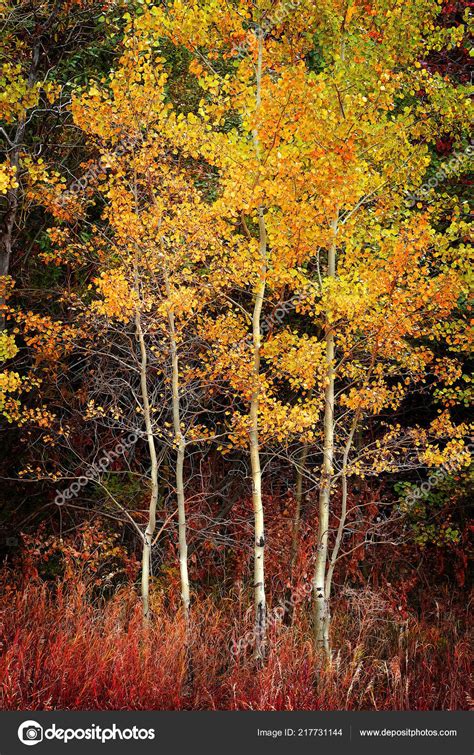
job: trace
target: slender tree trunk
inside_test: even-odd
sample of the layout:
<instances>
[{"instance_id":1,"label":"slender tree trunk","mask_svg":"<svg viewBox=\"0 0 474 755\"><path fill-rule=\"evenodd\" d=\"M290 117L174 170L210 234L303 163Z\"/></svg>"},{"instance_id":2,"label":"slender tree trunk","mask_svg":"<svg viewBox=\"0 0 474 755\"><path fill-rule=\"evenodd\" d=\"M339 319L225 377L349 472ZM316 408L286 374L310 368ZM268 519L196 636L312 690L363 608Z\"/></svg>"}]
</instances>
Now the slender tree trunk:
<instances>
[{"instance_id":1,"label":"slender tree trunk","mask_svg":"<svg viewBox=\"0 0 474 755\"><path fill-rule=\"evenodd\" d=\"M7 208L3 217L0 232L0 276L5 276L9 274L11 254L12 254L12 239L13 229L18 207L18 189L9 189L6 194Z\"/></svg>"},{"instance_id":2,"label":"slender tree trunk","mask_svg":"<svg viewBox=\"0 0 474 755\"><path fill-rule=\"evenodd\" d=\"M341 479L341 492L342 496L341 511L335 542L330 558L326 577L325 588L326 599L329 603L331 594L333 574L340 550L345 525L347 516L348 492L348 486L347 471L349 456L354 443L354 439L360 427L361 410L357 409L352 422L347 440L344 449L342 462ZM375 348L364 382L365 386L368 386L372 375L376 360L377 348Z\"/></svg>"},{"instance_id":3,"label":"slender tree trunk","mask_svg":"<svg viewBox=\"0 0 474 755\"><path fill-rule=\"evenodd\" d=\"M330 564L330 576L328 581L326 572L328 559L328 544L331 488L333 476L334 444L334 384L335 380L334 365L335 348L334 343L334 328L326 318L326 384L325 395L323 456L319 500L319 518L316 561L313 582L314 614L314 640L316 649L323 652L329 664L331 660L330 633L330 588L334 563ZM328 252L328 267L327 274L329 278L335 278L336 272L337 238L339 215L338 209L331 225L332 239ZM341 61L345 56L345 40L343 35L341 42ZM343 99L339 97L339 104L342 118L345 119ZM341 520L337 537L342 538ZM347 507L347 477L346 479L346 503Z\"/></svg>"},{"instance_id":4,"label":"slender tree trunk","mask_svg":"<svg viewBox=\"0 0 474 755\"><path fill-rule=\"evenodd\" d=\"M331 657L329 639L330 615L329 597L326 592L325 584L328 553L328 538L331 488L333 472L334 442L334 331L332 324L327 320L325 337L326 353L326 382L324 406L324 426L323 459L319 498L319 518L316 561L313 582L314 616L314 639L316 648L323 651L328 661ZM328 277L334 278L336 273L336 239L338 227L338 214L331 225L332 233L332 240L328 253Z\"/></svg>"},{"instance_id":5,"label":"slender tree trunk","mask_svg":"<svg viewBox=\"0 0 474 755\"><path fill-rule=\"evenodd\" d=\"M5 197L6 207L0 222L0 276L6 276L10 274L13 241L13 233L18 212L20 195L20 187L8 189ZM26 118L22 118L17 125L14 138L10 141L7 153L10 163L17 171L17 179L20 166L20 153L23 146L26 129ZM27 82L27 87L31 90L37 79L41 48L39 40L32 51L32 60ZM4 313L0 311L0 330L4 329ZM3 292L0 291L0 309L5 303Z\"/></svg>"},{"instance_id":6,"label":"slender tree trunk","mask_svg":"<svg viewBox=\"0 0 474 755\"><path fill-rule=\"evenodd\" d=\"M263 503L262 498L258 416L259 408L260 352L260 320L265 286L262 282L256 296L252 321L253 325L253 363L252 367L254 386L250 407L250 451L252 482L252 494L254 514L254 589L256 641L255 654L258 659L262 658L265 653L266 629L266 605L264 567L264 551L265 543Z\"/></svg>"},{"instance_id":7,"label":"slender tree trunk","mask_svg":"<svg viewBox=\"0 0 474 755\"><path fill-rule=\"evenodd\" d=\"M5 197L6 206L0 221L0 277L4 277L10 274L12 254L13 250L13 235L19 208L20 187L7 189ZM22 120L17 127L13 143L11 145L8 155L11 166L16 168L16 174L17 180L20 163L20 149L24 138L26 121ZM0 331L5 330L5 313L4 309L6 302L3 287L0 281Z\"/></svg>"},{"instance_id":8,"label":"slender tree trunk","mask_svg":"<svg viewBox=\"0 0 474 755\"><path fill-rule=\"evenodd\" d=\"M332 551L327 572L325 584L325 593L327 601L330 601L333 574L338 557L342 540L347 514L348 492L347 467L349 454L352 446L354 435L358 422L358 414L356 417L351 428L344 450L341 474L341 489L342 495L341 512L334 547Z\"/></svg>"},{"instance_id":9,"label":"slender tree trunk","mask_svg":"<svg viewBox=\"0 0 474 755\"><path fill-rule=\"evenodd\" d=\"M261 262L260 279L256 291L252 319L252 333L253 355L252 371L253 389L249 410L250 428L249 434L252 483L252 493L254 516L254 591L256 644L255 645L255 657L259 660L264 658L266 641L266 607L264 557L265 538L259 439L260 370L261 332L261 316L266 284L267 260L267 238L263 206L258 206L259 248ZM258 36L258 53L256 83L256 110L257 118L261 105L261 91L263 40L261 29ZM257 124L252 135L257 156L260 161L260 148Z\"/></svg>"},{"instance_id":10,"label":"slender tree trunk","mask_svg":"<svg viewBox=\"0 0 474 755\"><path fill-rule=\"evenodd\" d=\"M289 586L285 592L286 603L289 607L285 619L285 623L290 625L293 619L294 607L291 601L291 597L295 579L295 572L297 563L299 540L303 495L303 489L304 475L309 449L308 445L306 442L302 448L296 468L295 500L296 504L292 525L292 538L290 556Z\"/></svg>"},{"instance_id":11,"label":"slender tree trunk","mask_svg":"<svg viewBox=\"0 0 474 755\"><path fill-rule=\"evenodd\" d=\"M143 538L141 588L144 620L148 620L150 616L149 589L151 554L153 534L156 526L156 512L158 497L158 463L152 425L152 421L147 384L147 351L140 319L140 314L138 309L135 316L136 332L140 347L141 360L140 365L140 382L145 425L151 464L150 478L151 484L151 489L149 507L149 518Z\"/></svg>"},{"instance_id":12,"label":"slender tree trunk","mask_svg":"<svg viewBox=\"0 0 474 755\"><path fill-rule=\"evenodd\" d=\"M173 310L169 307L168 312L169 331L172 367L172 407L174 435L177 446L177 455L175 475L178 515L179 551L179 559L182 603L187 626L189 621L190 593L188 570L188 554L186 526L186 513L184 489L184 464L186 444L181 425L181 409L179 393L179 365L175 321ZM170 291L169 283L166 279L166 289L169 297Z\"/></svg>"}]
</instances>

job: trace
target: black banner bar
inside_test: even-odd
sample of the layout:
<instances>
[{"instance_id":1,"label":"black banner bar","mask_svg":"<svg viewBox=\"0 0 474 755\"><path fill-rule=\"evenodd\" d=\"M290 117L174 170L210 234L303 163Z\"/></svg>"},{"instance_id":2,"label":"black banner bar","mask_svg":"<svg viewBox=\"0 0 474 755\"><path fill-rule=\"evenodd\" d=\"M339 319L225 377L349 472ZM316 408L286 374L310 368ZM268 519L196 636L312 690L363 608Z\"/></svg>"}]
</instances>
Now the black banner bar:
<instances>
[{"instance_id":1,"label":"black banner bar","mask_svg":"<svg viewBox=\"0 0 474 755\"><path fill-rule=\"evenodd\" d=\"M473 755L473 717L469 712L328 712L298 711L294 712L168 711L49 712L32 711L28 712L0 712L0 755L53 755L60 753L88 755L133 754L193 755L200 752L209 755L271 755L307 755L372 755L406 755L424 753L431 755Z\"/></svg>"}]
</instances>

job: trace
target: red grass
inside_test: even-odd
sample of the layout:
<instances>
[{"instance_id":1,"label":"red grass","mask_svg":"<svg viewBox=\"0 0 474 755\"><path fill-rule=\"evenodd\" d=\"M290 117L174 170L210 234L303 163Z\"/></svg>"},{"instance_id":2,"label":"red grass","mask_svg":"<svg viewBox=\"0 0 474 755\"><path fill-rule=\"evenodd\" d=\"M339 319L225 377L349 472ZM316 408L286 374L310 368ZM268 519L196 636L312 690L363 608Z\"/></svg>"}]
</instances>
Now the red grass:
<instances>
[{"instance_id":1,"label":"red grass","mask_svg":"<svg viewBox=\"0 0 474 755\"><path fill-rule=\"evenodd\" d=\"M139 602L132 589L123 589L107 602L95 606L86 598L84 585L68 583L67 591L34 581L23 590L8 590L1 616L0 705L5 710L102 709L259 709L465 709L469 704L467 689L469 658L467 642L448 607L441 618L433 616L422 625L412 617L402 622L391 614L383 598L367 591L346 596L335 609L334 624L335 659L331 672L322 671L309 641L307 605L298 607L294 627L279 625L271 629L268 660L261 670L254 667L250 652L232 657L230 640L242 637L250 627L250 616L245 612L240 620L233 600L217 605L210 599L194 603L192 637L187 663L184 623L174 609L166 608L159 596L154 595L154 618L148 630L142 627Z\"/></svg>"}]
</instances>

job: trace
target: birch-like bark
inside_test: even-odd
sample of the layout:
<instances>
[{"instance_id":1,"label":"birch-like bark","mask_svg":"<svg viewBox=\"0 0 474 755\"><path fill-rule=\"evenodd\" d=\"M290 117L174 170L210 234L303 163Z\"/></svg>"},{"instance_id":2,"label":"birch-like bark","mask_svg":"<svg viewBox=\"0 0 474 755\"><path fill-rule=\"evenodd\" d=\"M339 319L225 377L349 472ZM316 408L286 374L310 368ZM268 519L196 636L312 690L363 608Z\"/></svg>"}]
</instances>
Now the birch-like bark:
<instances>
[{"instance_id":1,"label":"birch-like bark","mask_svg":"<svg viewBox=\"0 0 474 755\"><path fill-rule=\"evenodd\" d=\"M330 615L329 597L326 593L325 585L328 554L328 540L331 488L333 472L334 446L334 383L335 379L334 366L334 328L328 320L326 324L325 344L326 384L324 402L324 426L323 459L319 498L319 517L316 560L313 583L314 617L314 638L316 649L324 652L325 656L329 661L331 657L329 639ZM336 259L338 220L338 213L335 219L331 224L332 239L328 252L328 268L327 273L329 278L334 278L336 274Z\"/></svg>"},{"instance_id":2,"label":"birch-like bark","mask_svg":"<svg viewBox=\"0 0 474 755\"><path fill-rule=\"evenodd\" d=\"M181 595L186 624L189 622L190 592L188 570L188 553L186 523L186 513L184 489L184 465L186 444L181 425L181 407L179 393L179 364L175 320L173 311L170 306L168 310L168 318L172 373L172 409L174 434L177 447L177 454L175 475L178 515L179 560L181 588ZM170 296L170 286L166 277L166 289L168 297Z\"/></svg>"},{"instance_id":3,"label":"birch-like bark","mask_svg":"<svg viewBox=\"0 0 474 755\"><path fill-rule=\"evenodd\" d=\"M148 365L146 346L139 311L137 310L135 316L136 333L140 348L140 381L143 411L151 466L150 475L151 489L149 505L149 516L147 526L143 537L141 590L144 620L148 621L150 614L149 591L152 540L156 525L156 512L158 497L158 464L153 429L147 382L147 363Z\"/></svg>"},{"instance_id":4,"label":"birch-like bark","mask_svg":"<svg viewBox=\"0 0 474 755\"><path fill-rule=\"evenodd\" d=\"M251 398L249 415L250 423L250 453L254 518L254 593L255 615L255 657L260 660L265 656L266 632L266 607L264 557L265 538L259 439L260 370L261 332L261 316L266 284L267 262L267 238L263 206L258 207L259 249L261 264L260 277L255 296L252 318L252 340L253 350L252 371L253 389ZM258 118L261 102L263 38L261 29L258 38L258 53L256 79L256 114ZM260 161L258 122L252 134L257 157Z\"/></svg>"},{"instance_id":5,"label":"birch-like bark","mask_svg":"<svg viewBox=\"0 0 474 755\"><path fill-rule=\"evenodd\" d=\"M325 584L325 593L328 604L330 601L333 575L341 544L347 516L348 491L347 470L348 460L358 422L358 414L353 423L344 449L341 474L341 491L342 495L341 512L334 546L329 561Z\"/></svg>"},{"instance_id":6,"label":"birch-like bark","mask_svg":"<svg viewBox=\"0 0 474 755\"><path fill-rule=\"evenodd\" d=\"M0 222L0 277L6 276L10 274L13 246L13 233L19 209L20 195L21 188L9 188L5 195L6 207ZM20 154L23 147L26 129L26 115L18 122L13 140L9 142L9 147L7 153L10 164L17 172L17 179L20 166ZM41 48L39 43L34 46L32 54L32 61L27 81L28 90L33 87L37 79ZM5 316L3 310L5 300L2 292L0 292L0 331L5 328Z\"/></svg>"},{"instance_id":7,"label":"birch-like bark","mask_svg":"<svg viewBox=\"0 0 474 755\"><path fill-rule=\"evenodd\" d=\"M324 423L323 462L321 476L319 500L319 518L316 561L313 582L314 616L314 639L316 649L323 652L329 664L331 660L330 635L330 600L326 571L328 564L328 544L331 489L333 474L334 446L334 384L335 380L334 361L335 352L334 339L334 329L327 318L325 339L326 345L326 385L324 403ZM337 237L339 218L338 208L335 217L331 225L332 239L328 252L328 267L327 274L329 278L336 278ZM343 32L341 43L341 60L344 61L345 53L345 41ZM342 118L345 119L343 99L338 93L339 104ZM346 490L346 507L347 505L347 488ZM342 528L339 535L342 539ZM331 578L334 567L332 565Z\"/></svg>"},{"instance_id":8,"label":"birch-like bark","mask_svg":"<svg viewBox=\"0 0 474 755\"><path fill-rule=\"evenodd\" d=\"M265 283L261 282L256 294L252 320L253 350L253 357L252 374L254 385L250 406L250 451L252 482L252 493L254 516L254 587L256 645L255 652L256 658L262 658L265 652L266 630L266 599L265 592L264 559L265 536L264 531L264 517L262 495L259 436L259 405L260 355L261 341L260 322L265 287Z\"/></svg>"},{"instance_id":9,"label":"birch-like bark","mask_svg":"<svg viewBox=\"0 0 474 755\"><path fill-rule=\"evenodd\" d=\"M348 492L348 485L347 472L349 455L353 445L355 435L358 429L361 416L361 411L359 407L356 412L352 422L347 440L344 449L342 462L341 479L341 492L342 496L341 511L335 542L330 558L326 577L325 588L326 598L329 603L330 600L333 575L335 567L339 554L347 516ZM372 357L370 365L364 381L365 386L369 385L370 379L376 362L377 348L375 348Z\"/></svg>"}]
</instances>

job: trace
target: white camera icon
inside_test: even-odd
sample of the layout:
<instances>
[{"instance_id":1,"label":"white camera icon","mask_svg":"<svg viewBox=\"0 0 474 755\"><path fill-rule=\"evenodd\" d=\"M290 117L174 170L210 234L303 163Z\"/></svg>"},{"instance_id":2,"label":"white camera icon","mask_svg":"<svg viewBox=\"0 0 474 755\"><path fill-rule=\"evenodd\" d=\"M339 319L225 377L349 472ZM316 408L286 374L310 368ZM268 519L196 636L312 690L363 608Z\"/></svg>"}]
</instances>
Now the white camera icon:
<instances>
[{"instance_id":1,"label":"white camera icon","mask_svg":"<svg viewBox=\"0 0 474 755\"><path fill-rule=\"evenodd\" d=\"M43 727L35 721L26 721L20 725L18 732L18 736L21 742L26 745L29 746L37 744L43 740Z\"/></svg>"}]
</instances>

